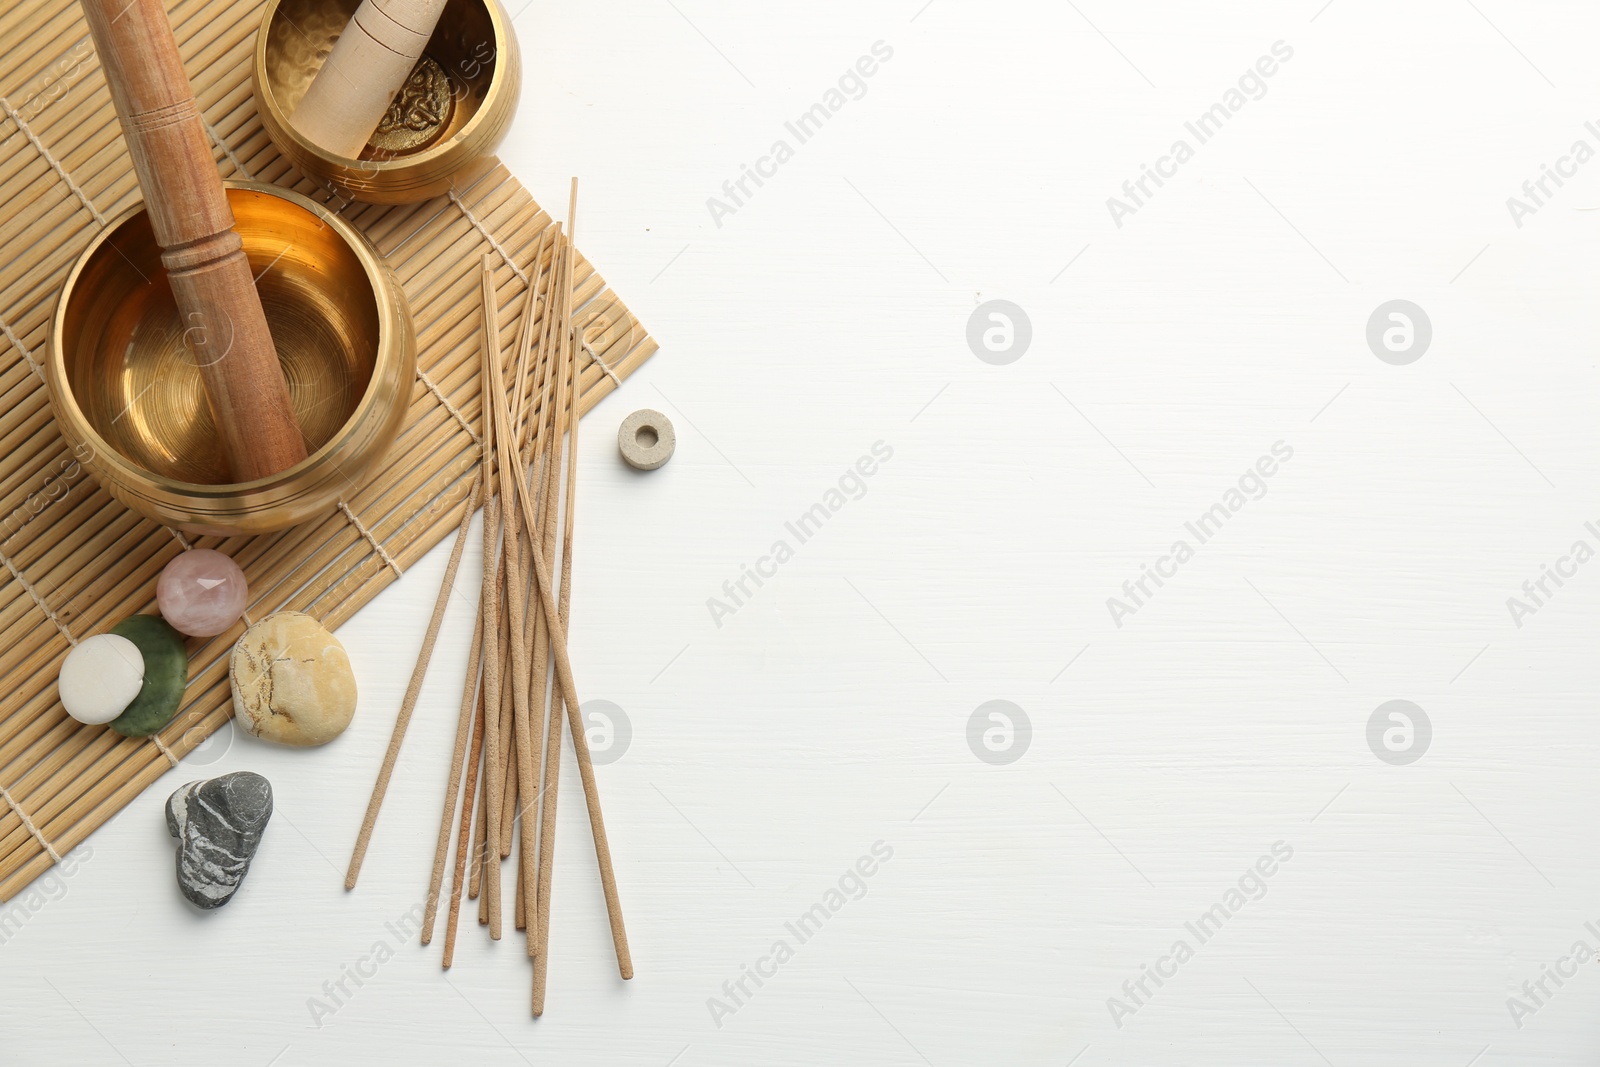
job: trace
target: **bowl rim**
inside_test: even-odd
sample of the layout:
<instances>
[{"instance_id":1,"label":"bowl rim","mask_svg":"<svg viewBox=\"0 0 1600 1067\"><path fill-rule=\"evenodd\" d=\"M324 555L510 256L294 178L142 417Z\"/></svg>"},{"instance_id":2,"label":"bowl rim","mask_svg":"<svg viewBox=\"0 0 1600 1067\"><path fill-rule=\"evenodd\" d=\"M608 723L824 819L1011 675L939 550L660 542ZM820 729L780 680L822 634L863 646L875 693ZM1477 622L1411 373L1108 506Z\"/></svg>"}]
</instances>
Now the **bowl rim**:
<instances>
[{"instance_id":1,"label":"bowl rim","mask_svg":"<svg viewBox=\"0 0 1600 1067\"><path fill-rule=\"evenodd\" d=\"M267 32L283 0L267 0L258 29L253 54L255 81L269 110L291 136L297 148L331 165L348 169L365 169L375 174L406 169L440 160L461 146L481 123L489 121L494 101L508 91L509 79L501 77L503 56L516 47L511 25L498 0L478 0L487 10L494 33L495 53L495 70L482 104L472 118L451 137L420 152L394 156L383 160L365 160L337 155L326 151L294 131L288 111L278 99L274 85L266 73Z\"/></svg>"},{"instance_id":2,"label":"bowl rim","mask_svg":"<svg viewBox=\"0 0 1600 1067\"><path fill-rule=\"evenodd\" d=\"M105 440L85 415L73 391L66 371L63 338L69 297L91 258L122 226L146 210L143 198L108 220L79 254L62 283L51 320L47 374L58 386L53 391L61 414L71 415L74 433L90 445L93 457L88 464L108 463L150 480L165 492L216 500L262 492L291 481L346 445L366 420L377 401L375 386L385 368L380 364L385 349L380 343L369 382L353 412L332 436L306 459L283 471L249 482L191 483L159 474L136 463ZM346 220L301 193L263 182L224 180L224 189L268 195L290 202L333 230L358 258L371 286L380 330L403 313L384 276L388 268L372 244ZM243 508L232 507L227 510L251 511L257 509L248 505Z\"/></svg>"}]
</instances>

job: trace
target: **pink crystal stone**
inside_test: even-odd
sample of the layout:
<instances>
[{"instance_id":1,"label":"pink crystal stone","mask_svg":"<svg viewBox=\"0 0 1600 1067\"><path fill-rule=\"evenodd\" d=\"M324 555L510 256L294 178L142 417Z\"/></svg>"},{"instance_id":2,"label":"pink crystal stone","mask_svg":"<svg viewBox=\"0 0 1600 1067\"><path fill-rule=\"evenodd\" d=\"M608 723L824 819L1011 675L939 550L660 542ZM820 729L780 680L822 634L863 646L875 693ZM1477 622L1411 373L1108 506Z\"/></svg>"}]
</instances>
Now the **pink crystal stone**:
<instances>
[{"instance_id":1,"label":"pink crystal stone","mask_svg":"<svg viewBox=\"0 0 1600 1067\"><path fill-rule=\"evenodd\" d=\"M224 632L239 620L247 604L247 583L242 569L224 554L210 549L191 549L176 556L165 566L158 579L157 600L160 613L176 630L191 636L206 637Z\"/></svg>"}]
</instances>

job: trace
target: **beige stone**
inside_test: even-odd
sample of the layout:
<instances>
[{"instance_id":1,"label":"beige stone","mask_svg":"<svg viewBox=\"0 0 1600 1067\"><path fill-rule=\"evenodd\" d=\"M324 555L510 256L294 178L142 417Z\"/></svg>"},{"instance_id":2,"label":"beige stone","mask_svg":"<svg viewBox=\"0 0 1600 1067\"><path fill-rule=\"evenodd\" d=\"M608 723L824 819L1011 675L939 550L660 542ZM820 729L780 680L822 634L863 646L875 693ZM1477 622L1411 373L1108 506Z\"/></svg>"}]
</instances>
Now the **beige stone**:
<instances>
[{"instance_id":1,"label":"beige stone","mask_svg":"<svg viewBox=\"0 0 1600 1067\"><path fill-rule=\"evenodd\" d=\"M342 644L314 618L300 611L283 611L250 625L233 648L230 675L236 722L249 733L264 740L294 746L320 746L341 734L349 724L356 708L357 694L354 675Z\"/></svg>"}]
</instances>

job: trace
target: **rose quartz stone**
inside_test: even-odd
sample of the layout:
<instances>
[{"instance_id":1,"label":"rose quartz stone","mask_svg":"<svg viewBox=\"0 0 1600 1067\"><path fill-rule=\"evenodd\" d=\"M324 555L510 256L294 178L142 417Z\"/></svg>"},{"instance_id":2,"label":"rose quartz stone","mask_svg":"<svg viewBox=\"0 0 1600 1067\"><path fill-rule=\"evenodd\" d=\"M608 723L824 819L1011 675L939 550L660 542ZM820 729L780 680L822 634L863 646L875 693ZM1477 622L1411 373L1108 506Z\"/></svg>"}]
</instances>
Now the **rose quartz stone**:
<instances>
[{"instance_id":1,"label":"rose quartz stone","mask_svg":"<svg viewBox=\"0 0 1600 1067\"><path fill-rule=\"evenodd\" d=\"M178 555L165 566L158 579L157 600L160 613L173 628L190 636L207 637L222 633L239 620L247 604L247 583L242 569L224 554L210 549L191 549Z\"/></svg>"}]
</instances>

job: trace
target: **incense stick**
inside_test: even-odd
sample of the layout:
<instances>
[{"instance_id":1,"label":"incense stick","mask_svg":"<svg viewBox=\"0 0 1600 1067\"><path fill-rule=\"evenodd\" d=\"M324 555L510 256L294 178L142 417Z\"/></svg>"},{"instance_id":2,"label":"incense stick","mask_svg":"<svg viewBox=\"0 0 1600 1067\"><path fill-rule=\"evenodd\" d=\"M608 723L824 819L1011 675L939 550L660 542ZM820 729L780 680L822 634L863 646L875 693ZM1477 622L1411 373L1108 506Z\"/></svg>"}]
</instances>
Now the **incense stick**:
<instances>
[{"instance_id":1,"label":"incense stick","mask_svg":"<svg viewBox=\"0 0 1600 1067\"><path fill-rule=\"evenodd\" d=\"M536 332L535 323L549 317L540 315L540 305L547 305L553 285L555 260L553 255L550 270L540 270L550 233L559 234L559 224L542 230L532 266L533 284L528 287L517 336L514 375L513 427L508 437L515 442L510 450L513 455L521 453L521 463L512 466L520 492L534 441L527 438L523 399L528 396L528 368ZM526 604L513 608L511 589L516 588L519 603L525 600L529 574L516 511L510 508L506 528L512 532L502 537L503 551L515 554L515 563L508 561L506 576L507 610L514 616L502 650L507 653L512 643L527 647L526 631L529 622ZM501 858L508 856L513 842L513 824L519 812L518 793L533 794L533 785L523 786L518 760L517 743L502 745L503 787L498 841ZM508 655L501 687L502 699L501 738L516 737L516 698L526 685L527 670L515 668L513 656ZM519 880L527 865L518 863Z\"/></svg>"},{"instance_id":2,"label":"incense stick","mask_svg":"<svg viewBox=\"0 0 1600 1067\"><path fill-rule=\"evenodd\" d=\"M568 653L565 630L560 621L550 572L541 546L533 544L532 555L539 588L539 599L552 635L551 645L559 680L567 696L570 715L578 701ZM607 888L606 895L620 966L627 959L626 939L621 924L620 905L617 901L612 867L591 766L585 774L585 790L603 883ZM512 494L521 510L523 520L531 527L535 525L531 502L526 494ZM492 398L501 425L510 421L505 409L506 398L501 393ZM575 740L579 755L580 771L588 764L588 751L580 733ZM631 977L631 964L626 964L624 977Z\"/></svg>"},{"instance_id":3,"label":"incense stick","mask_svg":"<svg viewBox=\"0 0 1600 1067\"><path fill-rule=\"evenodd\" d=\"M525 604L528 573L525 567L518 512L510 508L505 542L508 562L506 577L507 608L511 618L509 642L517 651L511 656L509 704L513 717L502 719L502 737L509 725L515 742L504 749L506 787L500 823L500 856L508 856L512 843L514 821L522 805L518 801L519 793L534 796L537 783L524 781L521 748L534 740L523 734L517 716L525 716L528 704L527 629L530 622ZM524 445L522 410L528 391L528 370L535 332L541 277L536 256L534 283L527 290L516 342L515 389L512 426L500 430L509 446L502 455L502 466L508 461L519 493L525 491L524 473L532 441ZM518 862L518 900L524 897L520 880L528 864ZM545 242L543 233L539 245L541 255ZM512 459L521 453L521 463ZM504 367L499 376L503 386ZM535 754L534 767L540 759Z\"/></svg>"},{"instance_id":4,"label":"incense stick","mask_svg":"<svg viewBox=\"0 0 1600 1067\"><path fill-rule=\"evenodd\" d=\"M524 864L519 851L516 875L514 882L515 886L514 897L514 918L515 928L520 931L525 931L527 927L525 881Z\"/></svg>"},{"instance_id":5,"label":"incense stick","mask_svg":"<svg viewBox=\"0 0 1600 1067\"><path fill-rule=\"evenodd\" d=\"M500 882L497 865L490 872L490 856L497 856L498 848L488 843L497 838L503 797L500 726L499 597L498 570L502 563L500 550L496 549L490 579L485 583L486 634L495 638L487 642L490 653L485 710L485 766L487 801L485 808L485 866L482 908L487 910L491 938L499 941L501 934ZM501 381L494 371L499 349L498 308L490 254L485 252L481 261L482 341L480 372L485 390L484 403L493 403L491 395L503 404L503 390L490 384ZM498 423L492 418L487 421L485 431L486 462L492 461L498 444ZM503 542L505 514L510 502L502 500L500 531L486 532L486 539ZM496 464L498 475L490 480L504 499L506 493L507 472Z\"/></svg>"},{"instance_id":6,"label":"incense stick","mask_svg":"<svg viewBox=\"0 0 1600 1067\"><path fill-rule=\"evenodd\" d=\"M545 424L549 409L548 384L557 372L548 338L556 307L553 299L560 274L561 249L560 230L556 228L557 238L545 301L546 312L539 335L538 386L540 397L538 428L533 427L533 397L529 395L528 410L521 415L518 431L524 443L519 474L536 503L535 516L542 524L549 494L545 490L543 474L551 439ZM543 615L534 608L535 592L530 588L526 608L528 612L522 634L529 647L528 709L527 726L532 757L530 775L537 775L544 761L542 748L545 707L547 647ZM518 807L523 823L524 860L519 866L518 894L523 903L527 951L531 957L538 948L538 926L533 920L533 906L536 894L535 879L544 860L542 851L538 851L537 831L540 802L546 791L536 777L532 777ZM531 540L542 535L539 529L530 530L518 547L532 584Z\"/></svg>"},{"instance_id":7,"label":"incense stick","mask_svg":"<svg viewBox=\"0 0 1600 1067\"><path fill-rule=\"evenodd\" d=\"M481 804L477 804L480 761L483 741L483 688L479 687L476 694L473 733L467 765L467 776L463 796L462 811L456 847L453 887L447 923L442 967L447 970L452 964L457 933L463 886L467 878L466 872L469 849L469 834L475 808L481 811Z\"/></svg>"},{"instance_id":8,"label":"incense stick","mask_svg":"<svg viewBox=\"0 0 1600 1067\"><path fill-rule=\"evenodd\" d=\"M424 681L466 542L472 515L476 510L479 493L476 484L463 514L420 651L391 734L391 738L380 768L355 844L345 882L347 892L355 887L386 792Z\"/></svg>"},{"instance_id":9,"label":"incense stick","mask_svg":"<svg viewBox=\"0 0 1600 1067\"><path fill-rule=\"evenodd\" d=\"M545 273L541 269L541 262L550 228L541 231L532 266L533 282L527 289L517 343L516 386L516 397L512 410L519 451L525 438L524 403L530 399L527 377L535 339L535 322L541 318L540 307L548 304L548 296L541 297L540 292Z\"/></svg>"},{"instance_id":10,"label":"incense stick","mask_svg":"<svg viewBox=\"0 0 1600 1067\"><path fill-rule=\"evenodd\" d=\"M539 588L539 597L551 636L551 646L559 682L564 692L566 708L590 820L592 835L620 974L626 980L634 975L598 792L586 739L583 735L579 710L581 706L568 655L566 630L560 619L550 570L541 546L535 543L532 548L533 561ZM526 494L519 494L517 500L530 527L534 525L531 505ZM497 408L504 408L505 398L502 393L494 398ZM571 292L571 261L569 257L567 293ZM496 413L506 422L509 417Z\"/></svg>"},{"instance_id":11,"label":"incense stick","mask_svg":"<svg viewBox=\"0 0 1600 1067\"><path fill-rule=\"evenodd\" d=\"M514 511L507 528L507 595L512 631L512 690L515 707L514 729L518 776L530 798L536 797L535 757L528 702L527 650L523 638L523 605L524 587L520 579L517 519L519 512ZM497 391L492 400L496 443L500 468L508 474L500 481L507 499L507 510L512 511L510 498L515 498L531 532L535 527L528 504L527 489L511 451L515 446L511 420L503 391ZM521 870L523 874L536 864L535 838L526 825L522 835ZM499 352L491 351L492 381L504 382Z\"/></svg>"},{"instance_id":12,"label":"incense stick","mask_svg":"<svg viewBox=\"0 0 1600 1067\"><path fill-rule=\"evenodd\" d=\"M451 826L456 808L463 757L470 746L472 767L461 803L463 807L461 839L457 849L453 896L448 923L449 933L444 966L449 968L459 908L472 808L475 802L476 768L479 759L475 709L482 706L482 680L484 669L485 622L483 610L483 579L480 579L480 598L458 717L458 726L444 803L421 940L424 946L431 941L440 894ZM496 524L498 507L492 491L488 432L490 425L486 407L479 405L479 458L476 490L483 498L482 525L487 545L487 531ZM489 554L485 551L482 569L486 573L490 568Z\"/></svg>"},{"instance_id":13,"label":"incense stick","mask_svg":"<svg viewBox=\"0 0 1600 1067\"><path fill-rule=\"evenodd\" d=\"M535 959L532 998L532 1015L543 1015L547 989L549 918L553 887L553 867L562 726L562 693L553 688L546 743L546 793L541 821L540 858L536 890L534 922L540 947ZM566 422L568 431L565 512L562 545L559 615L563 628L570 624L576 472L579 420L577 408L578 389L577 354L573 344L567 362L570 371L569 406ZM574 176L569 196L568 233L574 236L578 182ZM563 327L563 350L568 348L572 327L569 307Z\"/></svg>"},{"instance_id":14,"label":"incense stick","mask_svg":"<svg viewBox=\"0 0 1600 1067\"><path fill-rule=\"evenodd\" d=\"M556 546L556 506L558 457L562 436L560 395L565 380L561 372L555 323L560 315L560 301L549 302L542 340L544 351L538 433L539 455L536 477L539 487L537 514L546 557L551 558ZM542 723L550 680L549 633L542 612L535 611L533 692L538 694ZM552 263L552 297L565 274L565 264L570 260L570 244L561 240L562 231L557 228L557 251ZM547 784L540 790L541 801L550 797L551 787ZM537 951L539 936L536 932L533 947ZM533 571L530 553L528 570ZM559 747L554 756L559 760Z\"/></svg>"},{"instance_id":15,"label":"incense stick","mask_svg":"<svg viewBox=\"0 0 1600 1067\"><path fill-rule=\"evenodd\" d=\"M556 499L556 481L562 437L560 422L560 392L564 378L561 365L556 324L562 313L562 300L551 302L544 335L546 358L542 361L546 371L542 382L539 433L540 450L536 478L539 485L538 533L548 559L555 545ZM548 628L542 612L534 612L534 671L533 691L538 694L541 731L545 727L546 697L549 680L549 641ZM546 778L537 798L529 802L528 811L544 825L540 811L552 802L553 784ZM562 240L558 230L558 254L552 292L566 279L565 266L570 256L570 245ZM528 945L530 954L537 958L542 944L543 931L536 922L529 929ZM551 863L541 828L538 862L533 873L537 880ZM559 760L559 747L552 754L547 747L543 763L547 766L552 756ZM530 899L537 901L536 885L531 888ZM531 536L529 544L531 572Z\"/></svg>"},{"instance_id":16,"label":"incense stick","mask_svg":"<svg viewBox=\"0 0 1600 1067\"><path fill-rule=\"evenodd\" d=\"M450 834L456 813L463 772L463 763L472 729L474 700L480 674L482 647L482 615L478 613L474 627L458 720L458 725L447 782L440 826L430 881L420 941L424 946L430 944L436 922L445 869L449 853Z\"/></svg>"}]
</instances>

